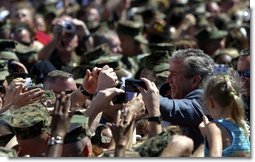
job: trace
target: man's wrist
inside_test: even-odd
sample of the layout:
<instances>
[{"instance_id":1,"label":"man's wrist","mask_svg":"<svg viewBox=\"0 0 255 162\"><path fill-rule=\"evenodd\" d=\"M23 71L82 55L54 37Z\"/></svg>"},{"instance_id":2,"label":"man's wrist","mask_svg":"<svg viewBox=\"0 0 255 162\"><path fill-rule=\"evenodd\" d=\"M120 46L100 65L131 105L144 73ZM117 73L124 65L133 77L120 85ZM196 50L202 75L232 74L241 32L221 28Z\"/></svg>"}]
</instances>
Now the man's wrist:
<instances>
[{"instance_id":1,"label":"man's wrist","mask_svg":"<svg viewBox=\"0 0 255 162\"><path fill-rule=\"evenodd\" d=\"M85 90L82 85L79 87L79 89L82 94L90 99L94 98L93 97L93 94L90 93Z\"/></svg>"},{"instance_id":2,"label":"man's wrist","mask_svg":"<svg viewBox=\"0 0 255 162\"><path fill-rule=\"evenodd\" d=\"M162 120L160 116L149 116L145 118L150 122L158 122L156 123L161 124L161 120Z\"/></svg>"},{"instance_id":3,"label":"man's wrist","mask_svg":"<svg viewBox=\"0 0 255 162\"><path fill-rule=\"evenodd\" d=\"M48 141L48 145L52 145L61 144L65 143L63 142L63 138L60 136L54 136L50 137Z\"/></svg>"}]
</instances>

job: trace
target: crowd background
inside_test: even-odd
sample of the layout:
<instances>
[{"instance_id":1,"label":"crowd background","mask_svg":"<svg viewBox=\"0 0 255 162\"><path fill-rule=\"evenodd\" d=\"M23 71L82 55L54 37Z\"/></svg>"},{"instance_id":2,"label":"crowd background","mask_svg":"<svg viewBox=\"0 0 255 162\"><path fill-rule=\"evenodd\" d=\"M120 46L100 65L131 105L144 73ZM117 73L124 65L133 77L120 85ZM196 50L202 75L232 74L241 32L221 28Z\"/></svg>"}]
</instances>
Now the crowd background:
<instances>
[{"instance_id":1,"label":"crowd background","mask_svg":"<svg viewBox=\"0 0 255 162\"><path fill-rule=\"evenodd\" d=\"M0 1L0 46L1 114L0 139L2 155L12 157L39 157L43 156L64 157L68 156L75 157L102 157L113 156L122 157L126 156L135 157L168 157L191 156L195 157L214 156L242 156L249 157L250 147L250 137L249 133L250 119L250 24L251 14L249 0L42 0L12 0L10 1ZM220 107L226 108L229 103L222 104L225 100L221 101L208 99L209 94L204 95L203 91L210 88L211 75L219 77L215 79L223 80L220 75L227 75L229 79L223 78L227 87L232 83L234 88L225 89L226 93L240 97L240 111L233 113L231 107L228 112L221 111ZM213 125L219 117L233 120L241 132L242 137L238 138L247 146L236 146L237 149L226 153L223 148L232 147L228 142L235 138L227 133L224 126ZM138 87L137 94L123 91L126 80L131 78L141 80L145 83L145 87ZM121 102L114 97L125 92L125 101ZM223 133L222 137L218 134L210 135L210 129ZM218 141L217 147L211 144ZM217 111L213 108L216 103ZM239 84L240 88L236 86L235 82Z\"/></svg>"}]
</instances>

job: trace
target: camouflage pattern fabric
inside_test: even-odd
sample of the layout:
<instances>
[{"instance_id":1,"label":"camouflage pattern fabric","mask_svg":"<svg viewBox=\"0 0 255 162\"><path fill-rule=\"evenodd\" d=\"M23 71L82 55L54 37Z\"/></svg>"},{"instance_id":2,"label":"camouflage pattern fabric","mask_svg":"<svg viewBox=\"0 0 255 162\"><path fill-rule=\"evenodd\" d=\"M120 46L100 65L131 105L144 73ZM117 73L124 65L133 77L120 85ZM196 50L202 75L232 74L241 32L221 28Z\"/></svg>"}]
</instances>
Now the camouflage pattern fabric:
<instances>
[{"instance_id":1,"label":"camouflage pattern fabric","mask_svg":"<svg viewBox=\"0 0 255 162\"><path fill-rule=\"evenodd\" d=\"M49 113L46 107L40 103L34 103L25 106L13 111L11 121L11 125L13 126L15 133L18 138L27 139L33 138L42 133L42 131L48 131L48 128L50 124L50 118Z\"/></svg>"},{"instance_id":2,"label":"camouflage pattern fabric","mask_svg":"<svg viewBox=\"0 0 255 162\"><path fill-rule=\"evenodd\" d=\"M11 122L14 128L15 127L20 128L29 127L33 126L41 121L43 121L43 122L45 126L49 126L50 125L49 118L49 113L46 107L40 103L36 102L38 103L33 103L25 106L13 111L13 115L11 121Z\"/></svg>"},{"instance_id":3,"label":"camouflage pattern fabric","mask_svg":"<svg viewBox=\"0 0 255 162\"><path fill-rule=\"evenodd\" d=\"M156 136L152 137L148 139L142 144L137 148L135 148L135 151L139 152L140 156L143 157L159 157L164 148L167 146L169 139L172 136L170 132L168 131L160 133Z\"/></svg>"}]
</instances>

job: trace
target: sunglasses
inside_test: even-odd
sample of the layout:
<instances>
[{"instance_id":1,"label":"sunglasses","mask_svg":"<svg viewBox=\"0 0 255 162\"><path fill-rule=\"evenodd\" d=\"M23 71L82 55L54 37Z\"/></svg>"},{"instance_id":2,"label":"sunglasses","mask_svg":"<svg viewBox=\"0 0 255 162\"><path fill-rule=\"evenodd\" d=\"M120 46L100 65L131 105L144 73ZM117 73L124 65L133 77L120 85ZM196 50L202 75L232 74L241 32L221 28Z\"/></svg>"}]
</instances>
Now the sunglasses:
<instances>
[{"instance_id":1,"label":"sunglasses","mask_svg":"<svg viewBox=\"0 0 255 162\"><path fill-rule=\"evenodd\" d=\"M250 78L250 70L246 70L244 71L238 71L239 76L241 77L241 76Z\"/></svg>"}]
</instances>

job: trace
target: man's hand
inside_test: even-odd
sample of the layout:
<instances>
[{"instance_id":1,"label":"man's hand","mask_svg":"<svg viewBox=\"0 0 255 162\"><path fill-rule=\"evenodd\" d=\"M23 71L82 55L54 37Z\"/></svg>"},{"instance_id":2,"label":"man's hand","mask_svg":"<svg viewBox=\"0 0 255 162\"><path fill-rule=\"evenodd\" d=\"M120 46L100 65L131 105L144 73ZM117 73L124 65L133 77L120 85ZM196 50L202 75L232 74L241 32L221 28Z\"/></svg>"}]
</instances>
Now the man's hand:
<instances>
[{"instance_id":1,"label":"man's hand","mask_svg":"<svg viewBox=\"0 0 255 162\"><path fill-rule=\"evenodd\" d=\"M69 111L71 102L70 99L70 95L65 96L65 94L63 91L57 98L55 106L53 111L51 124L52 136L59 136L63 138L66 134L69 128L70 124L71 117L72 115Z\"/></svg>"}]
</instances>

